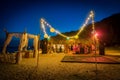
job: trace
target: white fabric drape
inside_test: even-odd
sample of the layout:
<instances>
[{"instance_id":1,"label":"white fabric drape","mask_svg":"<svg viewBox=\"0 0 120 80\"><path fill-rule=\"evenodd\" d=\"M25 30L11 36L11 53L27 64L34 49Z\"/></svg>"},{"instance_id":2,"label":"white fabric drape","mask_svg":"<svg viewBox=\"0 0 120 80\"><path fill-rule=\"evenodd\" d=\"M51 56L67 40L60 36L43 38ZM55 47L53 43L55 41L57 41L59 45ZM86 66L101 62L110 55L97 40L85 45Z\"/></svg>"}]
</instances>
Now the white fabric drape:
<instances>
[{"instance_id":1,"label":"white fabric drape","mask_svg":"<svg viewBox=\"0 0 120 80\"><path fill-rule=\"evenodd\" d=\"M20 42L19 46L18 51L22 51L24 47L27 47L28 45L28 38L30 38L34 39L33 44L35 52L36 54L38 50L38 36L30 34L24 33L8 33L7 37L4 44L2 52L5 53L6 53L6 47L8 46L11 41L13 36L18 37L16 38L20 38Z\"/></svg>"},{"instance_id":2,"label":"white fabric drape","mask_svg":"<svg viewBox=\"0 0 120 80\"><path fill-rule=\"evenodd\" d=\"M19 38L23 37L22 36L22 33L11 33L14 37Z\"/></svg>"},{"instance_id":3,"label":"white fabric drape","mask_svg":"<svg viewBox=\"0 0 120 80\"><path fill-rule=\"evenodd\" d=\"M35 50L39 49L38 48L38 37L36 36L35 35L33 45Z\"/></svg>"},{"instance_id":4,"label":"white fabric drape","mask_svg":"<svg viewBox=\"0 0 120 80\"><path fill-rule=\"evenodd\" d=\"M23 33L21 38L19 47L19 51L22 51L24 49L22 48L26 46L28 42L27 33Z\"/></svg>"},{"instance_id":5,"label":"white fabric drape","mask_svg":"<svg viewBox=\"0 0 120 80\"><path fill-rule=\"evenodd\" d=\"M38 36L30 34L28 34L28 38L31 38L35 40L33 42L34 50L36 50L38 49Z\"/></svg>"},{"instance_id":6,"label":"white fabric drape","mask_svg":"<svg viewBox=\"0 0 120 80\"><path fill-rule=\"evenodd\" d=\"M6 50L7 44L8 46L11 41L13 34L8 34L8 35L4 43L4 44L3 48L2 53L6 53Z\"/></svg>"}]
</instances>

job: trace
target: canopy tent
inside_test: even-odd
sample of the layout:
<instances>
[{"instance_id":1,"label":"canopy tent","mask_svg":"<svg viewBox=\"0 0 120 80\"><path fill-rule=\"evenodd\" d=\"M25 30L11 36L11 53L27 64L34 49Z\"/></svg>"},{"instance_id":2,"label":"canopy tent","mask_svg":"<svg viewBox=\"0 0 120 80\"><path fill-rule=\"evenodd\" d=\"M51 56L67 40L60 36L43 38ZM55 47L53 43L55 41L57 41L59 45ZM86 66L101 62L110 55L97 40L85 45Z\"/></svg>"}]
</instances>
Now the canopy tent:
<instances>
[{"instance_id":1,"label":"canopy tent","mask_svg":"<svg viewBox=\"0 0 120 80\"><path fill-rule=\"evenodd\" d=\"M33 44L34 50L33 57L35 57L36 59L38 52L38 46L39 36L37 35L30 34L25 32L21 33L16 32L18 33L12 32L10 32L10 33L6 31L6 39L3 46L2 53L5 54L6 54L6 49L9 44L11 41L13 37L20 38L20 43L18 47L18 51L17 56L16 56L18 60L16 61L18 62L22 59L21 56L22 58L21 53L23 50L23 48L27 48L28 44L28 39L32 38L33 40L34 38Z\"/></svg>"}]
</instances>

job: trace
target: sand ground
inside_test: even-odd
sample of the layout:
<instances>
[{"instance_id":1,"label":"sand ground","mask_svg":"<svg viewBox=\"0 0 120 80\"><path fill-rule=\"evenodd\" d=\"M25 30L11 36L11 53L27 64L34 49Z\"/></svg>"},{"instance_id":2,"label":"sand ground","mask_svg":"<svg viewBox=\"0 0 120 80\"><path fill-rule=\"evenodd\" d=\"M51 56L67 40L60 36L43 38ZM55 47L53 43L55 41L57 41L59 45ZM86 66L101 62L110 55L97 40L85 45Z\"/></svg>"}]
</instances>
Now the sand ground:
<instances>
[{"instance_id":1,"label":"sand ground","mask_svg":"<svg viewBox=\"0 0 120 80\"><path fill-rule=\"evenodd\" d=\"M40 54L39 59L38 66L37 63L37 59L31 58L26 58L22 60L21 64L18 65L16 64L0 63L0 80L120 80L120 64L97 64L97 75L96 72L96 65L93 63L69 63L61 62L62 58L66 55L63 53L60 53L56 54Z\"/></svg>"}]
</instances>

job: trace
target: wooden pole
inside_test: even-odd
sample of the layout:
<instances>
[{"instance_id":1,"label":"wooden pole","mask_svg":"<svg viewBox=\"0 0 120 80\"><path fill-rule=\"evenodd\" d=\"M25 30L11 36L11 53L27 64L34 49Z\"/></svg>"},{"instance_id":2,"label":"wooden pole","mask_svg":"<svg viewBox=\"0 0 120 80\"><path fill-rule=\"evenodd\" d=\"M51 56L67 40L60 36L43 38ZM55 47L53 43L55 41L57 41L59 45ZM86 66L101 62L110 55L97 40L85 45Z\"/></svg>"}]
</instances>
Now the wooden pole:
<instances>
[{"instance_id":1,"label":"wooden pole","mask_svg":"<svg viewBox=\"0 0 120 80\"><path fill-rule=\"evenodd\" d=\"M38 37L38 49L37 60L37 68L39 64L39 55L40 43L40 38L39 40L40 36L39 34Z\"/></svg>"}]
</instances>

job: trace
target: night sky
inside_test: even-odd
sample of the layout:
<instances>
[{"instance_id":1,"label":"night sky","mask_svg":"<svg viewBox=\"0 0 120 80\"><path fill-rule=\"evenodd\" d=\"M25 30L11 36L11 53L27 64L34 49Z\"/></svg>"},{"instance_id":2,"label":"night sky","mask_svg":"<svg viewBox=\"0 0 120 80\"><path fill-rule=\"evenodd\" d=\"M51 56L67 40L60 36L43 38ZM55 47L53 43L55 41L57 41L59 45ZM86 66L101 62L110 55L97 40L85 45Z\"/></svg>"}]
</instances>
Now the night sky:
<instances>
[{"instance_id":1,"label":"night sky","mask_svg":"<svg viewBox=\"0 0 120 80\"><path fill-rule=\"evenodd\" d=\"M68 32L76 30L78 30L80 26L84 23L91 9L92 10L95 12L95 22L98 21L99 21L116 13L120 13L120 0L38 0L40 1L32 0L2 0L4 1L0 1L0 39L5 37L5 33L2 31L4 28L8 30L10 32L22 32L26 29L28 33L35 34L41 34L42 37L43 35L43 34L40 30L40 18L44 18L47 22L51 24L53 27L61 32ZM53 35L55 35L56 34L50 33L48 34ZM48 27L47 29L49 29Z\"/></svg>"}]
</instances>

